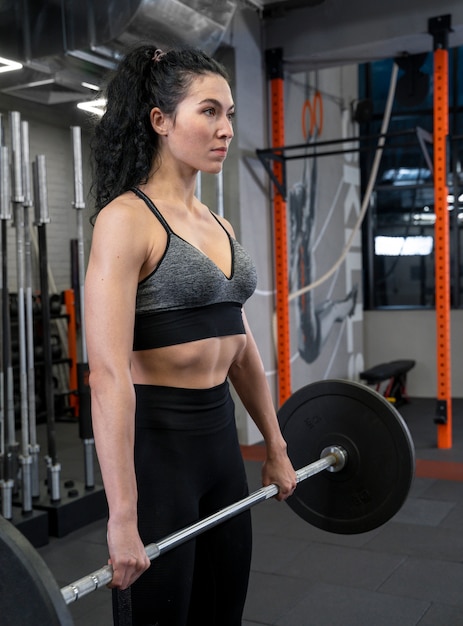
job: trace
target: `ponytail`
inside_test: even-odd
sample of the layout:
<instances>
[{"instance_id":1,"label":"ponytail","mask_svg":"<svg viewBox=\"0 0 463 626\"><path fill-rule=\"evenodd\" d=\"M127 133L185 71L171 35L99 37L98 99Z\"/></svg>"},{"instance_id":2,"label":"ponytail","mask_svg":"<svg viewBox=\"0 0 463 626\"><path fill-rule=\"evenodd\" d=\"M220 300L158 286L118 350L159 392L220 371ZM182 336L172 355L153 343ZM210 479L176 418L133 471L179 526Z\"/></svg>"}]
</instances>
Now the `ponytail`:
<instances>
[{"instance_id":1,"label":"ponytail","mask_svg":"<svg viewBox=\"0 0 463 626\"><path fill-rule=\"evenodd\" d=\"M164 52L151 45L142 45L129 52L121 62L109 82L106 90L107 104L105 113L97 125L92 139L93 179L92 189L95 199L96 216L101 209L112 200L132 187L146 183L151 169L159 155L159 137L152 128L150 121L150 111L157 106L167 115L174 115L178 105L186 95L194 76L210 73L219 74L228 81L228 76L223 66L200 50L192 49L171 50Z\"/></svg>"}]
</instances>

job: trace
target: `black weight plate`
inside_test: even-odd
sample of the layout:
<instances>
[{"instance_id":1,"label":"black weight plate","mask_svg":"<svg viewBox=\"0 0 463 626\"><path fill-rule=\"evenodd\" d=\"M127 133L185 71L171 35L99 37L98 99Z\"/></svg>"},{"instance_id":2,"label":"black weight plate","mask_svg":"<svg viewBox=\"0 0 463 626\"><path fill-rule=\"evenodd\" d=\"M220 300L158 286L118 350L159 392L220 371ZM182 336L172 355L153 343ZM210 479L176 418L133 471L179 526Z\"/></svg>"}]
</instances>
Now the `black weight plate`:
<instances>
[{"instance_id":1,"label":"black weight plate","mask_svg":"<svg viewBox=\"0 0 463 626\"><path fill-rule=\"evenodd\" d=\"M281 429L288 446L288 454L296 470L319 459L323 449L330 446L341 446L346 450L348 457L345 467L338 472L323 471L299 483L294 495L287 500L288 505L303 519L315 526L330 532L344 534L355 534L369 531L383 524L399 511L407 496L414 476L415 462L414 445L408 428L400 414L383 396L362 384L341 380L325 380L308 385L298 390L283 404L278 413Z\"/></svg>"},{"instance_id":2,"label":"black weight plate","mask_svg":"<svg viewBox=\"0 0 463 626\"><path fill-rule=\"evenodd\" d=\"M13 626L72 626L73 620L59 588L50 571L41 557L27 539L17 530L13 524L0 515L0 623Z\"/></svg>"}]
</instances>

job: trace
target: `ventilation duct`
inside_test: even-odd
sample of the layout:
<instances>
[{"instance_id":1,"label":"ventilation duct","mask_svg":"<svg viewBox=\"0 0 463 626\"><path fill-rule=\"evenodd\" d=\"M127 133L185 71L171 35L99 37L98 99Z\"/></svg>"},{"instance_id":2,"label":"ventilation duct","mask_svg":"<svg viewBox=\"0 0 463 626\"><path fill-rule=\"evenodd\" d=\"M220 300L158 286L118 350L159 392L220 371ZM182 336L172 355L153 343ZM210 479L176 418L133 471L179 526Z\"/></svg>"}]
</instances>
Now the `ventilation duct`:
<instances>
[{"instance_id":1,"label":"ventilation duct","mask_svg":"<svg viewBox=\"0 0 463 626\"><path fill-rule=\"evenodd\" d=\"M234 15L239 0L21 0L0 0L0 55L23 63L23 70L0 74L0 91L18 97L46 104L54 104L81 99L83 94L89 96L89 90L82 83L99 85L106 71L114 67L127 48L141 41L148 41L161 48L179 44L199 47L212 54L217 50Z\"/></svg>"}]
</instances>

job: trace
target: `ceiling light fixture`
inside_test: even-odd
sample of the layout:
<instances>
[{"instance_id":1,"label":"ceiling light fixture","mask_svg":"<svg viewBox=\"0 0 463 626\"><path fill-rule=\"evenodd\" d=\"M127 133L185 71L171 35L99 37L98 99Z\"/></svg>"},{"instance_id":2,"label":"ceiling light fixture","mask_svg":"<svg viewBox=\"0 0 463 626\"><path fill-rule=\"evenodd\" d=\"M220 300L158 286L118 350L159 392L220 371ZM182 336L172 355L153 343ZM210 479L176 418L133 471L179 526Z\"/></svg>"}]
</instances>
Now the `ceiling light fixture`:
<instances>
[{"instance_id":1,"label":"ceiling light fixture","mask_svg":"<svg viewBox=\"0 0 463 626\"><path fill-rule=\"evenodd\" d=\"M90 83L86 82L82 82L81 85L86 88L96 91L100 91L100 87L97 85Z\"/></svg>"},{"instance_id":2,"label":"ceiling light fixture","mask_svg":"<svg viewBox=\"0 0 463 626\"><path fill-rule=\"evenodd\" d=\"M78 108L87 112L95 114L101 116L104 114L106 105L106 99L98 99L96 100L83 102L79 102L77 105Z\"/></svg>"},{"instance_id":3,"label":"ceiling light fixture","mask_svg":"<svg viewBox=\"0 0 463 626\"><path fill-rule=\"evenodd\" d=\"M0 73L3 73L22 69L23 65L21 63L2 57L0 57Z\"/></svg>"}]
</instances>

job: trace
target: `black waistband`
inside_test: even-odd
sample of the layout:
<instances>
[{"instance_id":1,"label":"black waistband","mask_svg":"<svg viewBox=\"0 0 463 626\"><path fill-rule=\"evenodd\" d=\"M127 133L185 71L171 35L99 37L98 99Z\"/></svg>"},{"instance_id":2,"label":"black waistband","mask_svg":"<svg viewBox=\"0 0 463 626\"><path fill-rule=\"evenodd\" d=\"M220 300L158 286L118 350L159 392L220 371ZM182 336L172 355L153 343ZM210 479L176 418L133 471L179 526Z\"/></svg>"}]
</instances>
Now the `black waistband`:
<instances>
[{"instance_id":1,"label":"black waistband","mask_svg":"<svg viewBox=\"0 0 463 626\"><path fill-rule=\"evenodd\" d=\"M229 424L234 419L234 404L230 394L228 379L216 387L204 389L196 389L149 385L134 385L136 397L136 428L163 428L173 430L191 430L220 428Z\"/></svg>"},{"instance_id":2,"label":"black waistband","mask_svg":"<svg viewBox=\"0 0 463 626\"><path fill-rule=\"evenodd\" d=\"M133 351L143 350L181 344L202 339L240 334L245 334L241 304L233 302L225 302L206 306L183 310L161 311L150 313L139 314L135 316L135 321Z\"/></svg>"}]
</instances>

